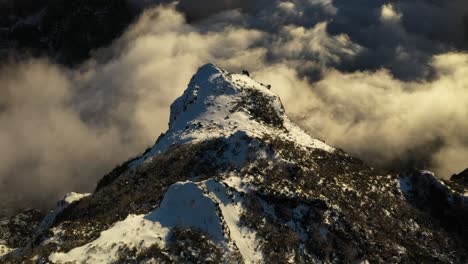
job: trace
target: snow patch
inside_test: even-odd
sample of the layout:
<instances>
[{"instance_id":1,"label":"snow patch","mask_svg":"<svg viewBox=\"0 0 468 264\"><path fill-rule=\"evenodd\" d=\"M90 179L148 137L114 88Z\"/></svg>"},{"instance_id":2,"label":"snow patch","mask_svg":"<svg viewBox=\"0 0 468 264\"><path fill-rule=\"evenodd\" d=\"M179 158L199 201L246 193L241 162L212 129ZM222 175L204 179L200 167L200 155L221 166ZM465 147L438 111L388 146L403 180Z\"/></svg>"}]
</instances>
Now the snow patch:
<instances>
[{"instance_id":1,"label":"snow patch","mask_svg":"<svg viewBox=\"0 0 468 264\"><path fill-rule=\"evenodd\" d=\"M160 225L160 223L146 220L143 215L129 215L125 220L115 223L110 229L103 231L98 239L81 247L76 248L67 253L54 253L49 256L49 260L54 263L112 263L117 260L119 248L123 246L130 248L136 247L141 249L149 247L157 243L163 245L169 229Z\"/></svg>"},{"instance_id":2,"label":"snow patch","mask_svg":"<svg viewBox=\"0 0 468 264\"><path fill-rule=\"evenodd\" d=\"M57 216L66 208L73 203L91 195L90 193L80 193L72 192L67 194L58 202L56 208L50 211L45 217L39 225L36 233L38 234L45 230L50 228L53 224L54 223Z\"/></svg>"},{"instance_id":3,"label":"snow patch","mask_svg":"<svg viewBox=\"0 0 468 264\"><path fill-rule=\"evenodd\" d=\"M232 176L231 176L223 180L223 184L224 183L231 188L241 193L247 193L251 191L251 188L245 183L244 183L242 178L236 175Z\"/></svg>"},{"instance_id":4,"label":"snow patch","mask_svg":"<svg viewBox=\"0 0 468 264\"><path fill-rule=\"evenodd\" d=\"M213 180L209 180L203 183L205 187L209 192L210 196L217 202L219 207L221 210L223 218L229 229L230 238L233 240L240 252L245 263L260 263L263 258L261 251L259 249L259 245L256 239L256 233L247 227L242 227L240 224L240 217L242 214L243 209L242 205L243 201L239 193L233 192L229 194L225 186Z\"/></svg>"},{"instance_id":5,"label":"snow patch","mask_svg":"<svg viewBox=\"0 0 468 264\"><path fill-rule=\"evenodd\" d=\"M180 182L171 186L167 192L161 204L162 205L144 218L153 222L159 222L163 227L171 228L176 226L181 227L194 227L208 233L215 242L221 242L225 241L222 224L217 213L217 205L210 197L203 193L203 189L194 182Z\"/></svg>"},{"instance_id":6,"label":"snow patch","mask_svg":"<svg viewBox=\"0 0 468 264\"><path fill-rule=\"evenodd\" d=\"M119 248L123 246L141 251L155 244L163 248L167 245L171 230L175 227L194 228L206 232L215 243L224 246L233 241L244 259L245 263L257 263L262 261L262 255L258 248L255 232L246 227L241 227L239 218L243 209L243 202L240 193L228 189L222 184L214 180L209 180L201 182L179 182L171 185L164 197L160 207L145 215L130 215L124 220L116 223L109 229L102 232L99 238L83 246L75 248L67 253L54 253L49 256L49 260L54 263L112 263L118 260ZM230 232L225 232L224 222Z\"/></svg>"}]
</instances>

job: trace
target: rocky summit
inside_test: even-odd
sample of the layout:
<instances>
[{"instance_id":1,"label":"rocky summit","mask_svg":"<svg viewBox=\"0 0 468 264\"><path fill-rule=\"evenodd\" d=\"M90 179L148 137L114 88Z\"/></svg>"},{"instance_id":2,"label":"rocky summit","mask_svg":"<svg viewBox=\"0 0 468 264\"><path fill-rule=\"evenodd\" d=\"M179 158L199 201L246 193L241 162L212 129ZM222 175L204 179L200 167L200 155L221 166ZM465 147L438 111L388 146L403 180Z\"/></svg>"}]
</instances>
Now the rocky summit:
<instances>
[{"instance_id":1,"label":"rocky summit","mask_svg":"<svg viewBox=\"0 0 468 264\"><path fill-rule=\"evenodd\" d=\"M271 91L269 86L258 83L245 74L232 74L211 63L201 67L193 77L183 95L172 104L168 130L143 154L122 164L103 177L92 194L68 194L27 236L29 241L17 243L2 240L3 263L468 263L468 186L460 182L441 181L428 171L412 171L397 175L375 169L346 153L310 136L288 118L279 97Z\"/></svg>"}]
</instances>

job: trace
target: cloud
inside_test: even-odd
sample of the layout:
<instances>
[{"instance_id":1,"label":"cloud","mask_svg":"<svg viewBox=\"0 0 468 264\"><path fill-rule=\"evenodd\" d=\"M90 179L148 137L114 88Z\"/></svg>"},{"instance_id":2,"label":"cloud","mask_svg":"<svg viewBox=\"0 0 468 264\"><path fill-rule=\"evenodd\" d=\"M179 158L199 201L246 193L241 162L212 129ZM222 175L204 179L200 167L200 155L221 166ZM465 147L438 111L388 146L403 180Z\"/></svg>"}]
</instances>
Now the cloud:
<instances>
[{"instance_id":1,"label":"cloud","mask_svg":"<svg viewBox=\"0 0 468 264\"><path fill-rule=\"evenodd\" d=\"M468 140L464 134L467 112L467 59L463 35L466 30L463 18L467 6L463 0L437 4L432 1L394 1L384 4L365 0L361 6L345 0L245 1L204 1L205 6L188 0L147 10L123 35L110 46L94 51L90 59L74 70L65 68L46 60L29 60L6 64L0 71L0 146L2 157L0 163L0 199L5 205L47 207L67 191L91 191L99 178L117 164L142 151L167 129L169 106L181 93L198 67L207 62L213 62L232 71L249 69L257 80L274 85L272 89L280 95L289 114L313 135L350 152L377 166L400 169L415 167L433 169L445 178L467 166ZM445 21L432 21L440 33L418 23L448 17ZM162 1L138 1L142 6ZM415 11L426 10L427 17L423 17Z\"/></svg>"},{"instance_id":2,"label":"cloud","mask_svg":"<svg viewBox=\"0 0 468 264\"><path fill-rule=\"evenodd\" d=\"M244 64L230 59L235 57L244 59L245 64L252 65L265 54L261 49L249 49L249 45L262 37L262 33L254 30L231 28L219 33L200 33L198 29L186 24L183 16L170 8L158 8L148 12L111 47L96 52L95 57L76 70L66 69L44 60L32 60L6 66L0 70L0 82L2 86L0 93L0 123L2 127L0 134L0 147L3 157L0 163L0 200L11 205L40 207L48 206L67 191L91 191L100 177L114 166L139 153L153 143L158 134L166 130L170 105L183 91L191 77L200 65L214 58L240 69ZM112 59L99 62L107 55Z\"/></svg>"},{"instance_id":3,"label":"cloud","mask_svg":"<svg viewBox=\"0 0 468 264\"><path fill-rule=\"evenodd\" d=\"M322 80L312 84L298 78L294 71L282 69L283 74L276 73L274 67L260 74L261 79L276 79L282 88L279 92L283 99L287 110L299 123L309 131L333 145L341 147L355 155L363 158L374 165L394 169L401 169L410 166L435 170L441 177L447 177L467 167L467 149L468 137L464 132L468 128L465 121L468 111L466 104L468 97L468 77L468 53L450 53L434 57L432 64L437 74L436 78L430 81L416 82L401 81L392 76L388 71L343 73L333 69L326 73Z\"/></svg>"},{"instance_id":4,"label":"cloud","mask_svg":"<svg viewBox=\"0 0 468 264\"><path fill-rule=\"evenodd\" d=\"M0 80L2 87L0 93L2 109L0 116L0 123L2 127L0 134L0 145L2 160L0 164L0 199L4 208L6 203L10 206L18 204L22 206L43 206L45 200L49 203L66 189L74 188L85 189L94 184L98 173L104 173L106 168L115 165L116 160L125 158L126 146L119 140L117 131L111 126L103 128L89 126L81 120L79 114L69 106L67 101L72 99L72 84L63 70L44 61L31 61L6 69L1 69Z\"/></svg>"}]
</instances>

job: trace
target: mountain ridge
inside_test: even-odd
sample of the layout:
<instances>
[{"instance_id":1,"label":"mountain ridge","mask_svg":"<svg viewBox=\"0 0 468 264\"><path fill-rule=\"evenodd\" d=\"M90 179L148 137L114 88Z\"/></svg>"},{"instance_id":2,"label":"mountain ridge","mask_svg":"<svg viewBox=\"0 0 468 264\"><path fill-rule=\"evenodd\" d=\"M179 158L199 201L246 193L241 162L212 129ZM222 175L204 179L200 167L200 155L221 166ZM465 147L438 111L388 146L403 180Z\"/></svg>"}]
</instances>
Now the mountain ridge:
<instances>
[{"instance_id":1,"label":"mountain ridge","mask_svg":"<svg viewBox=\"0 0 468 264\"><path fill-rule=\"evenodd\" d=\"M453 188L437 179L432 173L421 171L397 175L374 169L342 151L313 138L289 120L279 98L265 85L258 83L245 74L232 74L213 64L205 64L193 77L183 95L172 104L168 131L160 136L154 145L142 155L123 164L102 179L93 194L67 196L54 212L49 213L47 225L42 225L29 244L4 256L5 262L58 263L315 263L422 262L461 263L467 261L466 224L468 198L464 187Z\"/></svg>"}]
</instances>

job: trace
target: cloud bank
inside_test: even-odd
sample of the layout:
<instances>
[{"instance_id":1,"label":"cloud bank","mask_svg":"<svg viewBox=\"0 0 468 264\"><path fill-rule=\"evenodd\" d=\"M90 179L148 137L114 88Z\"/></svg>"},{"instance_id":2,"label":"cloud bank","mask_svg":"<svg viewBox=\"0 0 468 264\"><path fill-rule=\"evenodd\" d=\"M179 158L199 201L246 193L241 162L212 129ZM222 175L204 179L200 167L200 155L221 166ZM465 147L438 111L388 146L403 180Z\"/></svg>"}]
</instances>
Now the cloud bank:
<instances>
[{"instance_id":1,"label":"cloud bank","mask_svg":"<svg viewBox=\"0 0 468 264\"><path fill-rule=\"evenodd\" d=\"M468 166L468 125L465 121L468 114L468 90L467 18L468 3L454 0L436 4L428 0L378 2L374 1L308 0L282 1L207 0L199 1L183 0L173 4L158 5L148 10L111 46L95 51L88 61L76 69L67 69L46 60L31 60L6 63L0 70L0 145L2 158L0 162L0 199L5 207L46 207L67 191L91 191L99 178L113 167L152 144L159 134L166 130L170 105L183 91L195 70L205 62L213 62L233 72L248 68L257 80L272 84L272 89L280 95L290 116L312 134L377 166L396 169L416 167L434 170L444 179Z\"/></svg>"}]
</instances>

